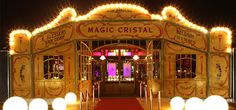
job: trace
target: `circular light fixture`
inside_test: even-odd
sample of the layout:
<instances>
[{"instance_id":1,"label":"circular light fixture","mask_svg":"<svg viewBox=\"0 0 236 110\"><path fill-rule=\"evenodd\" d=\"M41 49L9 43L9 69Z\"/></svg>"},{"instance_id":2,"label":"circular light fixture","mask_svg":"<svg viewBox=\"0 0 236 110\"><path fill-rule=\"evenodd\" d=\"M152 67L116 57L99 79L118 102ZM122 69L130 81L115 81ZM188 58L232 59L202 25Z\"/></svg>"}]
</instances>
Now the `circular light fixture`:
<instances>
[{"instance_id":1,"label":"circular light fixture","mask_svg":"<svg viewBox=\"0 0 236 110\"><path fill-rule=\"evenodd\" d=\"M133 58L134 60L138 60L139 58L139 56L138 55L134 55Z\"/></svg>"},{"instance_id":2,"label":"circular light fixture","mask_svg":"<svg viewBox=\"0 0 236 110\"><path fill-rule=\"evenodd\" d=\"M26 101L22 98L17 96L14 96L10 98L5 101L3 105L3 110L28 110L28 105Z\"/></svg>"},{"instance_id":3,"label":"circular light fixture","mask_svg":"<svg viewBox=\"0 0 236 110\"><path fill-rule=\"evenodd\" d=\"M48 110L48 103L44 100L40 98L35 98L37 99L33 99L30 103L29 106L29 110Z\"/></svg>"},{"instance_id":4,"label":"circular light fixture","mask_svg":"<svg viewBox=\"0 0 236 110\"><path fill-rule=\"evenodd\" d=\"M205 110L228 110L229 106L228 108L228 104L227 101L222 97L217 95L214 95L210 96L206 99L204 100Z\"/></svg>"},{"instance_id":5,"label":"circular light fixture","mask_svg":"<svg viewBox=\"0 0 236 110\"><path fill-rule=\"evenodd\" d=\"M105 60L106 59L104 55L103 54L100 58L100 60Z\"/></svg>"},{"instance_id":6,"label":"circular light fixture","mask_svg":"<svg viewBox=\"0 0 236 110\"><path fill-rule=\"evenodd\" d=\"M71 104L76 103L77 99L77 97L75 93L71 92L70 92L66 94L65 99L65 100L67 104Z\"/></svg>"},{"instance_id":7,"label":"circular light fixture","mask_svg":"<svg viewBox=\"0 0 236 110\"><path fill-rule=\"evenodd\" d=\"M185 102L183 98L177 96L173 98L172 98L170 102L171 109L174 110L183 110L184 106L185 106Z\"/></svg>"},{"instance_id":8,"label":"circular light fixture","mask_svg":"<svg viewBox=\"0 0 236 110\"><path fill-rule=\"evenodd\" d=\"M66 101L62 98L57 98L53 100L52 105L53 110L66 110L66 105L67 107Z\"/></svg>"},{"instance_id":9,"label":"circular light fixture","mask_svg":"<svg viewBox=\"0 0 236 110\"><path fill-rule=\"evenodd\" d=\"M200 98L196 97L191 97L193 98L190 98L186 101L185 106L185 110L204 110L204 103Z\"/></svg>"}]
</instances>

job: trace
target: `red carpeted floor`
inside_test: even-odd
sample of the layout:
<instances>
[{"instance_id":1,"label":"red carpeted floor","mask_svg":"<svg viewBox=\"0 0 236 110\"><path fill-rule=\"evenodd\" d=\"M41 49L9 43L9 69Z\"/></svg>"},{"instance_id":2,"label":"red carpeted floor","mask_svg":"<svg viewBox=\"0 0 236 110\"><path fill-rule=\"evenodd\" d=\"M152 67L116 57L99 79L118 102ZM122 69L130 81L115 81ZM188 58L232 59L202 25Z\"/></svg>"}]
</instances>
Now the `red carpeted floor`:
<instances>
[{"instance_id":1,"label":"red carpeted floor","mask_svg":"<svg viewBox=\"0 0 236 110\"><path fill-rule=\"evenodd\" d=\"M95 110L143 110L142 106L139 104L138 100L135 99L137 98L102 98L100 102L99 102L95 108Z\"/></svg>"}]
</instances>

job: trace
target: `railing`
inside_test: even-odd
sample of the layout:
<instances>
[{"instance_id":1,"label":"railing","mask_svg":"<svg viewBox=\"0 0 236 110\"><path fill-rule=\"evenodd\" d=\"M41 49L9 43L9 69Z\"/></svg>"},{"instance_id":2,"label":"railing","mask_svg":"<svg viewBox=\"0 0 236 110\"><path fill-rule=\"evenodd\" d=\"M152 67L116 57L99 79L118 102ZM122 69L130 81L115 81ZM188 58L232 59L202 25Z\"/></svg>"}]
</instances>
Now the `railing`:
<instances>
[{"instance_id":1,"label":"railing","mask_svg":"<svg viewBox=\"0 0 236 110\"><path fill-rule=\"evenodd\" d=\"M80 95L80 110L82 110L82 102L85 101L86 101L86 110L89 110L89 105L88 107L89 103L89 93L87 89L86 92L86 98L82 97L84 96L81 90Z\"/></svg>"},{"instance_id":2,"label":"railing","mask_svg":"<svg viewBox=\"0 0 236 110\"><path fill-rule=\"evenodd\" d=\"M158 110L161 110L161 93L162 92L158 91L157 103L158 105L157 106ZM153 108L153 92L151 87L150 89L150 110L154 109Z\"/></svg>"},{"instance_id":3,"label":"railing","mask_svg":"<svg viewBox=\"0 0 236 110\"><path fill-rule=\"evenodd\" d=\"M95 90L97 90L97 98L100 98L100 83L102 82L99 81L97 82L95 82L93 86L93 97L92 95L93 99L92 102L93 100L93 106L95 109Z\"/></svg>"},{"instance_id":4,"label":"railing","mask_svg":"<svg viewBox=\"0 0 236 110\"><path fill-rule=\"evenodd\" d=\"M144 88L145 101L146 105L147 103L147 86L144 81L140 81L140 100L142 97L142 92Z\"/></svg>"},{"instance_id":5,"label":"railing","mask_svg":"<svg viewBox=\"0 0 236 110\"><path fill-rule=\"evenodd\" d=\"M145 103L148 107L149 106L150 110L154 109L153 108L153 93L152 88L149 88L150 92L149 102L150 102L148 106L147 103L148 105L147 87L148 86L144 83L146 82L141 81L140 84L140 99L142 99L143 98L142 93L143 89L144 90L144 94L145 96L144 97ZM157 102L157 106L158 110L161 110L161 93L162 92L158 91Z\"/></svg>"},{"instance_id":6,"label":"railing","mask_svg":"<svg viewBox=\"0 0 236 110\"><path fill-rule=\"evenodd\" d=\"M153 93L151 87L150 89L150 110L152 110L153 97Z\"/></svg>"},{"instance_id":7,"label":"railing","mask_svg":"<svg viewBox=\"0 0 236 110\"><path fill-rule=\"evenodd\" d=\"M85 93L84 95L82 91L80 91L80 110L82 110L82 102L85 101L86 103L86 110L89 110L89 96L91 96L91 94L89 94L88 88L86 91L86 95ZM93 100L92 98L93 103L93 107L95 107L95 91L97 88L98 92L98 98L100 98L100 82L95 82L97 83L94 83L92 90L92 96Z\"/></svg>"}]
</instances>

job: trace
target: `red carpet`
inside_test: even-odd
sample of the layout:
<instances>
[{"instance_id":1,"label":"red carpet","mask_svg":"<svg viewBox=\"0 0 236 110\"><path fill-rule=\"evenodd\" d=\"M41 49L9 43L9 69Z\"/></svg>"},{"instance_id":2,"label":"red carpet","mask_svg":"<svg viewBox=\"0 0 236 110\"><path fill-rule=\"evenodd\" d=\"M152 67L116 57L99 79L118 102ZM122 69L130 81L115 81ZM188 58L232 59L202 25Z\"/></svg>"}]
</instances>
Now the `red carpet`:
<instances>
[{"instance_id":1,"label":"red carpet","mask_svg":"<svg viewBox=\"0 0 236 110\"><path fill-rule=\"evenodd\" d=\"M137 100L134 98L102 98L100 102L99 102L95 108L95 110L143 110L142 106L139 104L138 100Z\"/></svg>"}]
</instances>

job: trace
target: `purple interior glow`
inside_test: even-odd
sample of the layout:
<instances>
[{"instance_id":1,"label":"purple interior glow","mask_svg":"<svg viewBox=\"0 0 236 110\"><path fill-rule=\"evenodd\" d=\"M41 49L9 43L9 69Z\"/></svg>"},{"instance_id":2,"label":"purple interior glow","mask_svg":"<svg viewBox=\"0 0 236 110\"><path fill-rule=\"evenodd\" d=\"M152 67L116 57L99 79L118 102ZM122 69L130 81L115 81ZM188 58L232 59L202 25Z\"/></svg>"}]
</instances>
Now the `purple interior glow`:
<instances>
[{"instance_id":1,"label":"purple interior glow","mask_svg":"<svg viewBox=\"0 0 236 110\"><path fill-rule=\"evenodd\" d=\"M116 76L116 63L108 63L108 76Z\"/></svg>"},{"instance_id":2,"label":"purple interior glow","mask_svg":"<svg viewBox=\"0 0 236 110\"><path fill-rule=\"evenodd\" d=\"M131 56L131 52L124 52L124 56Z\"/></svg>"},{"instance_id":3,"label":"purple interior glow","mask_svg":"<svg viewBox=\"0 0 236 110\"><path fill-rule=\"evenodd\" d=\"M108 56L116 56L116 53L114 52L108 52Z\"/></svg>"},{"instance_id":4,"label":"purple interior glow","mask_svg":"<svg viewBox=\"0 0 236 110\"><path fill-rule=\"evenodd\" d=\"M126 77L131 77L131 63L130 62L128 63L123 63L123 76Z\"/></svg>"}]
</instances>

